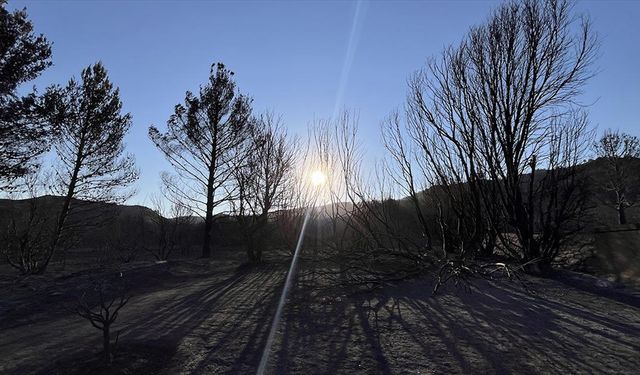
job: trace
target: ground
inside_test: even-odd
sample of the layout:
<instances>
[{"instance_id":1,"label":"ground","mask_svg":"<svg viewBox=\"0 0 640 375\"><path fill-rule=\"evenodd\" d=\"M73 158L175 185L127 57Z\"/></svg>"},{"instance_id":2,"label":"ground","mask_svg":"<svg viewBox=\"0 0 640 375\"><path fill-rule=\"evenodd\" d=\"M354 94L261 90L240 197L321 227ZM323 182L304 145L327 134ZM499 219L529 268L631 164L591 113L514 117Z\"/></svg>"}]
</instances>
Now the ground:
<instances>
[{"instance_id":1,"label":"ground","mask_svg":"<svg viewBox=\"0 0 640 375\"><path fill-rule=\"evenodd\" d=\"M516 284L505 282L477 282L477 290L465 291L449 287L436 296L432 296L433 279L428 275L368 292L319 287L316 275L303 266L283 314L267 369L269 373L404 373L421 374L490 373L547 374L636 373L640 367L640 292L586 276L564 272L550 278L528 278L535 294L529 293ZM123 273L131 282L132 299L116 322L115 330L121 330L115 362L109 370L99 365L100 332L69 311L75 295L88 278L82 272L57 276L42 276L16 280L4 276L0 296L0 373L83 374L87 373L198 374L256 373L287 269L287 262L277 262L258 267L239 266L233 262L178 261L158 264L147 262L131 265Z\"/></svg>"}]
</instances>

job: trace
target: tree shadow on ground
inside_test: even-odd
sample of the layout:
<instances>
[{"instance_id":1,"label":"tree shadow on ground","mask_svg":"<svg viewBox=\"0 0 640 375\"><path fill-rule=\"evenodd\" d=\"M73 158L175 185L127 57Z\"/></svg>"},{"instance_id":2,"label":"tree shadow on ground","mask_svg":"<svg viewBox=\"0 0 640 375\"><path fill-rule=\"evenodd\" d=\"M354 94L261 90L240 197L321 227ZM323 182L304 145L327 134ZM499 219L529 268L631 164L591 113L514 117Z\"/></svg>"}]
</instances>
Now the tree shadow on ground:
<instances>
[{"instance_id":1,"label":"tree shadow on ground","mask_svg":"<svg viewBox=\"0 0 640 375\"><path fill-rule=\"evenodd\" d=\"M89 335L64 335L55 339L50 345L58 345L69 340L76 340L73 351L64 353L59 360L47 366L41 373L144 373L174 373L178 372L209 373L214 369L219 372L236 373L255 371L264 342L276 300L276 291L284 278L284 268L277 266L239 267L232 273L183 278L177 284L145 294L136 294L119 319L114 330L121 330L116 358L112 368L105 368L97 355L99 344L99 331L92 329L87 331ZM20 368L32 370L42 369L42 364L34 364ZM79 326L85 328L85 322L78 321Z\"/></svg>"},{"instance_id":2,"label":"tree shadow on ground","mask_svg":"<svg viewBox=\"0 0 640 375\"><path fill-rule=\"evenodd\" d=\"M169 347L174 347L176 351L172 363L182 369L196 373L205 373L214 368L219 371L243 372L259 362L259 354L265 342L271 315L270 311L275 309L276 291L284 277L284 270L276 266L264 266L259 268L239 267L233 275L221 281L201 288L196 287L194 292L182 295L159 308L151 315L132 324L134 328L125 335L125 339L143 342L150 340L163 343Z\"/></svg>"},{"instance_id":3,"label":"tree shadow on ground","mask_svg":"<svg viewBox=\"0 0 640 375\"><path fill-rule=\"evenodd\" d=\"M598 283L603 281L592 276L570 272L559 272L552 278L570 287L574 288L622 303L638 308L640 308L640 292L631 290L620 285L608 283L604 283L605 285L599 286Z\"/></svg>"},{"instance_id":4,"label":"tree shadow on ground","mask_svg":"<svg viewBox=\"0 0 640 375\"><path fill-rule=\"evenodd\" d=\"M560 285L538 285L540 293L532 295L509 283L487 283L479 280L476 290L468 293L450 288L440 295L431 297L432 284L423 280L404 283L375 292L358 294L334 303L324 303L305 289L296 289L298 304L289 307L277 358L272 368L274 373L348 373L357 372L380 373L415 372L458 373L617 373L631 372L640 365L640 312L628 306L614 303L603 309L603 300L597 296L577 290L567 290Z\"/></svg>"},{"instance_id":5,"label":"tree shadow on ground","mask_svg":"<svg viewBox=\"0 0 640 375\"><path fill-rule=\"evenodd\" d=\"M536 295L529 294L512 283L478 281L472 293L445 287L438 296L431 296L433 284L429 279L416 279L374 291L346 294L344 289L326 289L319 272L300 274L287 302L272 350L268 368L269 373L418 373L631 373L640 366L640 311L632 305L619 302L547 279L535 281ZM148 361L147 369L161 369L161 373L254 373L258 366L287 271L285 264L272 264L259 267L239 267L234 270L194 277L136 296L119 322L124 331L120 338L126 367L125 361ZM20 337L38 343L38 333L46 332L46 343L39 342L37 351L63 345L70 348L84 347L79 355L77 350L66 363L52 369L85 370L94 365L83 362L88 348L98 348L99 335L83 324L83 332L69 332L59 336L44 330L54 325L59 328L65 321L55 321L28 328ZM6 348L23 348L26 344L6 338L2 345ZM43 368L24 362L19 369ZM159 368L150 363L152 359L162 364ZM71 345L70 340L82 340Z\"/></svg>"}]
</instances>

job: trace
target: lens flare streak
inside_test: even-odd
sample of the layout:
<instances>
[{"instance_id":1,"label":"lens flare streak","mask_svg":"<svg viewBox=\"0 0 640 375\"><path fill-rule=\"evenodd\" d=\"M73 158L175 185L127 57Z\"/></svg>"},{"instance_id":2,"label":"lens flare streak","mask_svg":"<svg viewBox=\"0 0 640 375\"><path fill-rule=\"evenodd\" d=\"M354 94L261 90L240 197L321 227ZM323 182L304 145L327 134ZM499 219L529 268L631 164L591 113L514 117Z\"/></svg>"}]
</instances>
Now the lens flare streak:
<instances>
[{"instance_id":1,"label":"lens flare streak","mask_svg":"<svg viewBox=\"0 0 640 375\"><path fill-rule=\"evenodd\" d=\"M288 273L276 311L263 352L258 369L257 374L261 375L265 373L266 368L268 361L275 334L279 325L284 305L288 294L294 279L299 253L302 245L307 225L313 205L306 210L306 211L299 237Z\"/></svg>"}]
</instances>

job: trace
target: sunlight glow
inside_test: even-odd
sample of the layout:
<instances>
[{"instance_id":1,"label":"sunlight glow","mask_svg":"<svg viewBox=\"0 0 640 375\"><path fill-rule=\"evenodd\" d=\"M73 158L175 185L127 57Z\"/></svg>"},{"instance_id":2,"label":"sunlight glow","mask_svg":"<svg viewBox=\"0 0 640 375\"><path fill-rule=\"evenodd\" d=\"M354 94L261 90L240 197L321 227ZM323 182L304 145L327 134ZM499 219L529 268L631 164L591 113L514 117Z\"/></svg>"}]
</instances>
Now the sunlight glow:
<instances>
[{"instance_id":1,"label":"sunlight glow","mask_svg":"<svg viewBox=\"0 0 640 375\"><path fill-rule=\"evenodd\" d=\"M310 177L312 185L317 187L325 184L326 180L326 175L322 172L318 170L312 172Z\"/></svg>"}]
</instances>

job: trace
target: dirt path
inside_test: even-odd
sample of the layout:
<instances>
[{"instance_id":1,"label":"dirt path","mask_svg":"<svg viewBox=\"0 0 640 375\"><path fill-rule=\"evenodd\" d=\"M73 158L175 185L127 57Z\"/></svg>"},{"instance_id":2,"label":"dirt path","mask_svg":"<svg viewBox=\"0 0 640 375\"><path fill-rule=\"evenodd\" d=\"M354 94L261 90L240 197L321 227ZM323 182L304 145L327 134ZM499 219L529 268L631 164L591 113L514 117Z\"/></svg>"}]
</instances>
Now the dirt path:
<instances>
[{"instance_id":1,"label":"dirt path","mask_svg":"<svg viewBox=\"0 0 640 375\"><path fill-rule=\"evenodd\" d=\"M314 281L304 276L299 282L289 302L275 342L269 368L271 373L547 373L636 373L640 365L640 297L633 291L615 292L565 280L532 280L538 295L532 296L509 284L479 284L479 291L468 293L450 290L437 297L432 297L430 280L411 281L373 293L364 293L346 296L312 288ZM254 373L260 358L285 272L285 267L272 266L257 270L245 269L216 270L199 276L149 289L134 296L117 324L125 330L120 339L122 350L141 353L130 368L137 373L155 373L161 369L164 374ZM47 320L41 315L29 322L3 330L0 340L0 373L61 373L82 372L83 359L93 356L100 346L99 333L83 320L65 313Z\"/></svg>"}]
</instances>

